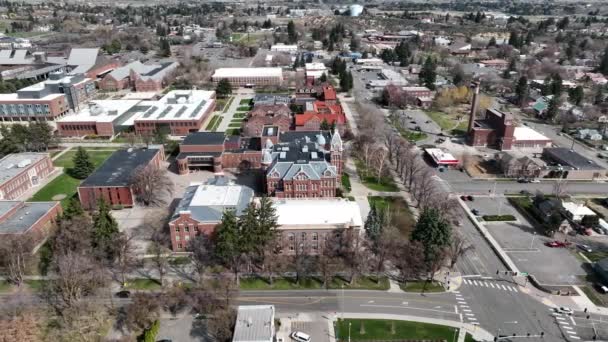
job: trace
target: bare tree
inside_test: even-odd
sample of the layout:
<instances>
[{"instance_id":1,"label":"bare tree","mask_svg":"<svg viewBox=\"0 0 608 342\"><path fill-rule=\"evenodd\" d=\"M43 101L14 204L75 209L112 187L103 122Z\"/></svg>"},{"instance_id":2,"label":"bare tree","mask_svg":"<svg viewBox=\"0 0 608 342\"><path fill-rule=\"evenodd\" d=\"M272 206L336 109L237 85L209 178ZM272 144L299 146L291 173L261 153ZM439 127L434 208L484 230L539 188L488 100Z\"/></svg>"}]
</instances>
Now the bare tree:
<instances>
[{"instance_id":1,"label":"bare tree","mask_svg":"<svg viewBox=\"0 0 608 342\"><path fill-rule=\"evenodd\" d=\"M18 286L22 285L24 274L31 265L33 261L32 249L34 248L34 242L32 236L28 234L24 234L20 236L9 235L0 239L0 269L8 281Z\"/></svg>"},{"instance_id":2,"label":"bare tree","mask_svg":"<svg viewBox=\"0 0 608 342\"><path fill-rule=\"evenodd\" d=\"M350 277L349 283L352 284L356 283L360 275L365 272L369 255L368 250L364 248L364 237L361 236L360 232L352 229L347 229L334 233L336 247L339 255L343 260L346 267L349 269Z\"/></svg>"},{"instance_id":3,"label":"bare tree","mask_svg":"<svg viewBox=\"0 0 608 342\"><path fill-rule=\"evenodd\" d=\"M441 269L445 264L448 256L449 256L448 247L442 247L438 248L436 252L431 259L427 260L427 265L428 269L429 279L431 282L434 281L436 275Z\"/></svg>"},{"instance_id":4,"label":"bare tree","mask_svg":"<svg viewBox=\"0 0 608 342\"><path fill-rule=\"evenodd\" d=\"M320 248L319 253L317 259L317 265L318 269L321 274L323 281L323 287L329 288L332 280L335 277L341 266L340 259L337 255L338 251L336 250L336 246L332 243L333 239L328 239L320 244Z\"/></svg>"},{"instance_id":5,"label":"bare tree","mask_svg":"<svg viewBox=\"0 0 608 342\"><path fill-rule=\"evenodd\" d=\"M273 248L273 246L269 246L269 248L265 248L263 252L263 258L262 265L265 272L268 276L271 286L274 282L274 278L276 274L286 270L289 264L289 259L281 253L278 248Z\"/></svg>"},{"instance_id":6,"label":"bare tree","mask_svg":"<svg viewBox=\"0 0 608 342\"><path fill-rule=\"evenodd\" d=\"M388 160L387 159L388 154L386 149L384 147L380 147L374 151L374 164L376 171L377 183L379 184L386 171L385 169L387 165Z\"/></svg>"},{"instance_id":7,"label":"bare tree","mask_svg":"<svg viewBox=\"0 0 608 342\"><path fill-rule=\"evenodd\" d=\"M236 312L234 308L227 306L213 313L213 317L209 319L207 325L209 334L214 337L216 341L221 342L228 342L232 340L232 335L236 320Z\"/></svg>"},{"instance_id":8,"label":"bare tree","mask_svg":"<svg viewBox=\"0 0 608 342\"><path fill-rule=\"evenodd\" d=\"M169 177L166 169L150 164L151 165L141 166L135 169L131 177L130 183L138 199L146 206L160 206L165 204L167 200L173 193L173 183Z\"/></svg>"},{"instance_id":9,"label":"bare tree","mask_svg":"<svg viewBox=\"0 0 608 342\"><path fill-rule=\"evenodd\" d=\"M405 242L396 252L393 260L392 261L399 272L401 283L405 284L410 280L418 278L422 273L425 267L424 264L424 248L421 243L413 241L411 242Z\"/></svg>"},{"instance_id":10,"label":"bare tree","mask_svg":"<svg viewBox=\"0 0 608 342\"><path fill-rule=\"evenodd\" d=\"M294 250L294 254L292 260L293 267L296 274L296 284L300 284L301 280L309 275L311 271L315 268L314 262L314 258L311 256L309 248L311 247L304 242L299 242L299 241L295 243Z\"/></svg>"},{"instance_id":11,"label":"bare tree","mask_svg":"<svg viewBox=\"0 0 608 342\"><path fill-rule=\"evenodd\" d=\"M127 274L135 269L137 265L138 261L135 251L135 247L133 244L133 236L123 232L117 235L117 237L113 243L113 245L115 252L114 268L119 274L121 278L121 282L124 286L126 283L126 278Z\"/></svg>"},{"instance_id":12,"label":"bare tree","mask_svg":"<svg viewBox=\"0 0 608 342\"><path fill-rule=\"evenodd\" d=\"M123 308L124 324L130 331L138 333L150 327L156 319L157 320L160 316L160 301L158 296L159 295L139 292L133 295L131 302Z\"/></svg>"},{"instance_id":13,"label":"bare tree","mask_svg":"<svg viewBox=\"0 0 608 342\"><path fill-rule=\"evenodd\" d=\"M406 242L404 237L395 226L389 223L383 227L377 240L373 242L368 239L366 244L368 245L368 249L372 251L373 257L371 261L372 269L376 274L376 278L380 278L380 273L385 270L386 261L392 259L400 248ZM390 218L385 221L390 222Z\"/></svg>"},{"instance_id":14,"label":"bare tree","mask_svg":"<svg viewBox=\"0 0 608 342\"><path fill-rule=\"evenodd\" d=\"M430 204L436 193L435 182L433 178L433 173L427 168L417 174L414 181L414 186L412 190L412 194L417 203L418 208L424 208Z\"/></svg>"},{"instance_id":15,"label":"bare tree","mask_svg":"<svg viewBox=\"0 0 608 342\"><path fill-rule=\"evenodd\" d=\"M566 194L567 181L562 178L560 178L554 182L553 185L552 191L554 196L558 199L559 199L563 198Z\"/></svg>"},{"instance_id":16,"label":"bare tree","mask_svg":"<svg viewBox=\"0 0 608 342\"><path fill-rule=\"evenodd\" d=\"M179 286L173 286L163 292L162 297L162 301L164 309L169 311L172 315L176 315L187 307L189 303L189 298L185 291L183 287Z\"/></svg>"},{"instance_id":17,"label":"bare tree","mask_svg":"<svg viewBox=\"0 0 608 342\"><path fill-rule=\"evenodd\" d=\"M450 259L450 269L453 269L458 260L460 256L462 256L474 248L473 245L469 244L459 232L453 231L451 239L451 243L448 247L447 253Z\"/></svg>"},{"instance_id":18,"label":"bare tree","mask_svg":"<svg viewBox=\"0 0 608 342\"><path fill-rule=\"evenodd\" d=\"M203 283L204 275L207 268L213 265L215 261L213 251L213 244L208 235L201 234L197 236L189 242L187 247L188 251L192 253L191 258L196 272L198 276L198 283L201 284Z\"/></svg>"},{"instance_id":19,"label":"bare tree","mask_svg":"<svg viewBox=\"0 0 608 342\"><path fill-rule=\"evenodd\" d=\"M61 219L57 232L51 241L52 248L55 254L64 254L70 251L76 253L87 254L92 252L92 245L91 240L93 229L91 218L88 216L75 216L70 219Z\"/></svg>"},{"instance_id":20,"label":"bare tree","mask_svg":"<svg viewBox=\"0 0 608 342\"><path fill-rule=\"evenodd\" d=\"M149 247L149 251L152 256L151 260L154 267L157 272L161 286L165 286L164 278L168 271L169 263L168 265L167 255L169 254L169 250L163 245L157 241L152 241Z\"/></svg>"}]
</instances>

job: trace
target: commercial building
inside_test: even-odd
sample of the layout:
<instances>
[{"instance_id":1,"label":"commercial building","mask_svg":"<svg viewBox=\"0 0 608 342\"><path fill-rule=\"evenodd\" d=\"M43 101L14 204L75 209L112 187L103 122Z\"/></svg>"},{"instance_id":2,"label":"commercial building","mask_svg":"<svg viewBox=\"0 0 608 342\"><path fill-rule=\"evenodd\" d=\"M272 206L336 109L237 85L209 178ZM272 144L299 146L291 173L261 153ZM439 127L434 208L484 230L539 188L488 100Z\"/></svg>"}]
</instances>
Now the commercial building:
<instances>
[{"instance_id":1,"label":"commercial building","mask_svg":"<svg viewBox=\"0 0 608 342\"><path fill-rule=\"evenodd\" d=\"M554 178L581 179L600 179L608 177L607 171L601 166L594 161L584 156L573 150L561 147L544 148L541 156L547 161L548 165L546 168L547 177Z\"/></svg>"},{"instance_id":2,"label":"commercial building","mask_svg":"<svg viewBox=\"0 0 608 342\"><path fill-rule=\"evenodd\" d=\"M119 67L121 64L118 60L112 59L100 53L100 48L72 48L65 63L69 70L70 75L84 74L86 77L94 80L108 72Z\"/></svg>"},{"instance_id":3,"label":"commercial building","mask_svg":"<svg viewBox=\"0 0 608 342\"><path fill-rule=\"evenodd\" d=\"M217 177L204 184L198 183L191 184L185 191L169 222L171 241L173 251L184 251L189 241L199 234L211 234L220 222L225 211L230 210L234 210L236 215L240 216L252 200L254 195L253 190L245 186L235 185L232 181L222 177Z\"/></svg>"},{"instance_id":4,"label":"commercial building","mask_svg":"<svg viewBox=\"0 0 608 342\"><path fill-rule=\"evenodd\" d=\"M273 305L248 305L246 306L238 306L237 311L237 315L232 342L274 342L275 338L275 310Z\"/></svg>"},{"instance_id":5,"label":"commercial building","mask_svg":"<svg viewBox=\"0 0 608 342\"><path fill-rule=\"evenodd\" d=\"M319 79L324 73L327 77L328 74L326 66L322 63L306 63L305 66L305 75L307 82L314 82L314 80Z\"/></svg>"},{"instance_id":6,"label":"commercial building","mask_svg":"<svg viewBox=\"0 0 608 342\"><path fill-rule=\"evenodd\" d=\"M79 185L78 192L81 204L84 209L91 210L97 207L98 200L102 198L112 206L132 207L135 202L135 195L131 182L132 176L136 169L150 165L160 168L164 158L164 152L161 146L148 148L120 150L115 152L96 170Z\"/></svg>"},{"instance_id":7,"label":"commercial building","mask_svg":"<svg viewBox=\"0 0 608 342\"><path fill-rule=\"evenodd\" d=\"M363 221L359 207L355 202L340 198L306 199L296 199L274 198L273 203L277 217L279 236L279 245L283 254L292 255L297 254L296 248L300 249L299 253L314 254L321 252L324 243L331 237L337 234L350 233L359 234L359 230L363 227Z\"/></svg>"},{"instance_id":8,"label":"commercial building","mask_svg":"<svg viewBox=\"0 0 608 342\"><path fill-rule=\"evenodd\" d=\"M292 54L297 53L298 49L298 45L296 45L295 45L275 44L277 45L272 45L270 51L275 52L279 52L288 53Z\"/></svg>"},{"instance_id":9,"label":"commercial building","mask_svg":"<svg viewBox=\"0 0 608 342\"><path fill-rule=\"evenodd\" d=\"M233 87L253 87L276 86L282 85L283 81L283 74L281 68L265 68L261 67L259 68L222 68L216 69L212 77L212 81L217 84L220 80L225 79L229 81Z\"/></svg>"},{"instance_id":10,"label":"commercial building","mask_svg":"<svg viewBox=\"0 0 608 342\"><path fill-rule=\"evenodd\" d=\"M145 65L139 61L135 61L124 66L118 68L105 75L98 83L99 88L103 90L108 90L112 91L124 89L132 89L138 92L161 91L166 85L166 78L180 65L176 62L171 62L152 65Z\"/></svg>"},{"instance_id":11,"label":"commercial building","mask_svg":"<svg viewBox=\"0 0 608 342\"><path fill-rule=\"evenodd\" d=\"M479 62L480 66L491 68L499 70L506 70L509 65L509 61L507 61L503 59L492 59L483 61Z\"/></svg>"},{"instance_id":12,"label":"commercial building","mask_svg":"<svg viewBox=\"0 0 608 342\"><path fill-rule=\"evenodd\" d=\"M49 234L51 229L54 225L58 216L62 211L60 202L34 202L12 201L0 201L0 239L4 239L8 237L24 237L31 238L35 244L41 242Z\"/></svg>"},{"instance_id":13,"label":"commercial building","mask_svg":"<svg viewBox=\"0 0 608 342\"><path fill-rule=\"evenodd\" d=\"M242 124L242 131L245 136L261 136L265 126L277 126L279 130L285 132L291 129L293 121L292 113L289 107L283 103L278 105L256 105L248 114Z\"/></svg>"},{"instance_id":14,"label":"commercial building","mask_svg":"<svg viewBox=\"0 0 608 342\"><path fill-rule=\"evenodd\" d=\"M17 199L24 193L31 188L39 185L41 181L53 172L54 168L52 162L48 153L39 153L25 152L23 153L9 154L0 160L0 200L13 200Z\"/></svg>"},{"instance_id":15,"label":"commercial building","mask_svg":"<svg viewBox=\"0 0 608 342\"><path fill-rule=\"evenodd\" d=\"M93 80L85 77L81 74L69 76L61 72L51 73L48 80L23 88L12 94L0 94L0 121L49 121L54 120L66 114L70 111L75 111L79 110L82 103L86 101L96 93L95 85Z\"/></svg>"},{"instance_id":16,"label":"commercial building","mask_svg":"<svg viewBox=\"0 0 608 342\"><path fill-rule=\"evenodd\" d=\"M133 128L138 135L151 134L160 130L175 136L183 136L201 129L203 123L215 108L215 92L200 90L175 90L168 93L159 100L98 100L89 102L88 106L76 114L66 116L57 121L58 135L65 137L79 137L89 135L94 135L106 137L111 137L125 130Z\"/></svg>"},{"instance_id":17,"label":"commercial building","mask_svg":"<svg viewBox=\"0 0 608 342\"><path fill-rule=\"evenodd\" d=\"M286 95L264 94L259 94L259 93L254 96L253 101L253 106L266 105L282 105L280 104L289 105L291 102L291 98Z\"/></svg>"},{"instance_id":18,"label":"commercial building","mask_svg":"<svg viewBox=\"0 0 608 342\"><path fill-rule=\"evenodd\" d=\"M332 136L327 131L297 132L280 132L277 126L268 126L263 129L261 137L244 137L236 136L226 137L220 132L198 132L188 135L180 145L180 152L176 159L179 173L186 174L192 170L209 169L217 173L225 169L263 169L266 175L266 191L270 196L285 197L335 197L335 189L338 187L343 165L342 155L343 151L342 140L337 132Z\"/></svg>"}]
</instances>

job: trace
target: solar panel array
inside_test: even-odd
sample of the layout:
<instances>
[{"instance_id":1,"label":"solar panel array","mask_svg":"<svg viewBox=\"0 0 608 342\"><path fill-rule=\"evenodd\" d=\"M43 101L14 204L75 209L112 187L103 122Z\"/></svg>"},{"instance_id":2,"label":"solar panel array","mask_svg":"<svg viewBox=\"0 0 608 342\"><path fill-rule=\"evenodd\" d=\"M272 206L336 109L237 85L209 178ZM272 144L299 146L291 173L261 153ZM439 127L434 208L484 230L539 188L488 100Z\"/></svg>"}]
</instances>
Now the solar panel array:
<instances>
[{"instance_id":1,"label":"solar panel array","mask_svg":"<svg viewBox=\"0 0 608 342\"><path fill-rule=\"evenodd\" d=\"M182 105L179 110L178 110L174 116L176 118L182 117L180 116L187 110L187 106L183 105Z\"/></svg>"},{"instance_id":2,"label":"solar panel array","mask_svg":"<svg viewBox=\"0 0 608 342\"><path fill-rule=\"evenodd\" d=\"M195 109L191 112L190 117L195 117L197 116L199 112L206 103L204 100L200 102Z\"/></svg>"},{"instance_id":3,"label":"solar panel array","mask_svg":"<svg viewBox=\"0 0 608 342\"><path fill-rule=\"evenodd\" d=\"M146 118L150 117L154 112L158 110L158 107L154 106L152 106L149 110L144 113L143 117Z\"/></svg>"},{"instance_id":4,"label":"solar panel array","mask_svg":"<svg viewBox=\"0 0 608 342\"><path fill-rule=\"evenodd\" d=\"M158 119L160 119L166 116L173 108L173 106L169 105L159 114Z\"/></svg>"}]
</instances>

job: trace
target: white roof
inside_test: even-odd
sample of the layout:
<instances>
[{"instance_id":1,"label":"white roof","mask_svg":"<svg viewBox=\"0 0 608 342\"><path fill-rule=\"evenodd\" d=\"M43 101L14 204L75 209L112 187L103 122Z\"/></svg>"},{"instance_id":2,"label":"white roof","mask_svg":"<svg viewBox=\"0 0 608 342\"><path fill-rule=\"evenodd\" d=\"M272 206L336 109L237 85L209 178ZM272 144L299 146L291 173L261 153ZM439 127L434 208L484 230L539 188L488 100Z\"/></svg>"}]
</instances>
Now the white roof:
<instances>
[{"instance_id":1,"label":"white roof","mask_svg":"<svg viewBox=\"0 0 608 342\"><path fill-rule=\"evenodd\" d=\"M306 63L305 66L306 71L323 71L327 70L326 66L322 63Z\"/></svg>"},{"instance_id":2,"label":"white roof","mask_svg":"<svg viewBox=\"0 0 608 342\"><path fill-rule=\"evenodd\" d=\"M75 114L64 116L56 121L60 123L65 122L113 122L118 119L129 110L135 106L141 101L137 100L96 100L88 102L88 106L82 106L85 108ZM128 121L122 124L128 124Z\"/></svg>"},{"instance_id":3,"label":"white roof","mask_svg":"<svg viewBox=\"0 0 608 342\"><path fill-rule=\"evenodd\" d=\"M592 216L596 216L596 213L584 205L575 203L573 202L563 202L562 205L564 209L574 216L584 216L588 215Z\"/></svg>"},{"instance_id":4,"label":"white roof","mask_svg":"<svg viewBox=\"0 0 608 342\"><path fill-rule=\"evenodd\" d=\"M440 150L442 149L434 148L429 148L425 149L426 154L427 153L433 158L436 163L441 164L447 164L445 163L452 164L457 163L458 161L451 153Z\"/></svg>"},{"instance_id":5,"label":"white roof","mask_svg":"<svg viewBox=\"0 0 608 342\"><path fill-rule=\"evenodd\" d=\"M364 59L362 58L358 58L360 59L356 59L356 63L359 64L364 64L368 63L373 64L382 64L384 63L382 59L376 58L368 58Z\"/></svg>"},{"instance_id":6,"label":"white roof","mask_svg":"<svg viewBox=\"0 0 608 342\"><path fill-rule=\"evenodd\" d=\"M41 98L34 99L30 98L19 98L17 93L8 93L6 94L0 94L0 101L26 102L31 104L32 100L50 100L55 98L64 96L65 95L61 93L57 93L49 94Z\"/></svg>"},{"instance_id":7,"label":"white roof","mask_svg":"<svg viewBox=\"0 0 608 342\"><path fill-rule=\"evenodd\" d=\"M222 68L216 69L212 77L215 79L216 78L245 77L282 77L282 68L269 68L261 67L259 68Z\"/></svg>"},{"instance_id":8,"label":"white roof","mask_svg":"<svg viewBox=\"0 0 608 342\"><path fill-rule=\"evenodd\" d=\"M239 306L237 310L237 317L232 340L234 342L271 342L274 337L274 314L275 310L273 305L248 305L246 306Z\"/></svg>"},{"instance_id":9,"label":"white roof","mask_svg":"<svg viewBox=\"0 0 608 342\"><path fill-rule=\"evenodd\" d=\"M297 50L299 46L295 45L289 45L281 44L271 45L271 51L274 50Z\"/></svg>"},{"instance_id":10,"label":"white roof","mask_svg":"<svg viewBox=\"0 0 608 342\"><path fill-rule=\"evenodd\" d=\"M229 207L231 206L235 207L238 203L243 187L236 185L232 185L220 186L203 184L198 187L190 203L191 206L225 206Z\"/></svg>"},{"instance_id":11,"label":"white roof","mask_svg":"<svg viewBox=\"0 0 608 342\"><path fill-rule=\"evenodd\" d=\"M514 137L516 141L524 141L529 140L527 141L551 140L539 132L538 132L529 127L523 126L519 126L514 128Z\"/></svg>"},{"instance_id":12,"label":"white roof","mask_svg":"<svg viewBox=\"0 0 608 342\"><path fill-rule=\"evenodd\" d=\"M143 99L148 100L154 98L154 96L158 93L153 91L151 92L130 92L126 94L126 95L121 98L124 100L129 100L138 99L142 100Z\"/></svg>"},{"instance_id":13,"label":"white roof","mask_svg":"<svg viewBox=\"0 0 608 342\"><path fill-rule=\"evenodd\" d=\"M321 228L328 228L332 229L336 228L363 227L363 222L359 208L356 202L338 198L312 199L286 199L272 198L278 219L279 229Z\"/></svg>"}]
</instances>

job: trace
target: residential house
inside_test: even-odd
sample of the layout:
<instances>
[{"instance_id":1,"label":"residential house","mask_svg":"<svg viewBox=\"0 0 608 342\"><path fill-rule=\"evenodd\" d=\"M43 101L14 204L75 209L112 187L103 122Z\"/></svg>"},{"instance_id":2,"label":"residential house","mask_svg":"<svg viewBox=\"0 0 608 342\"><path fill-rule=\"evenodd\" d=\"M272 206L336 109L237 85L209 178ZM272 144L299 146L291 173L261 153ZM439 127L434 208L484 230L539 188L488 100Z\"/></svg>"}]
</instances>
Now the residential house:
<instances>
[{"instance_id":1,"label":"residential house","mask_svg":"<svg viewBox=\"0 0 608 342\"><path fill-rule=\"evenodd\" d=\"M509 153L502 153L498 161L499 166L505 176L505 177L518 178L536 178L540 176L542 170L542 166L538 162L531 158L527 156L518 157L513 154Z\"/></svg>"}]
</instances>

